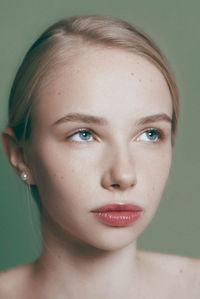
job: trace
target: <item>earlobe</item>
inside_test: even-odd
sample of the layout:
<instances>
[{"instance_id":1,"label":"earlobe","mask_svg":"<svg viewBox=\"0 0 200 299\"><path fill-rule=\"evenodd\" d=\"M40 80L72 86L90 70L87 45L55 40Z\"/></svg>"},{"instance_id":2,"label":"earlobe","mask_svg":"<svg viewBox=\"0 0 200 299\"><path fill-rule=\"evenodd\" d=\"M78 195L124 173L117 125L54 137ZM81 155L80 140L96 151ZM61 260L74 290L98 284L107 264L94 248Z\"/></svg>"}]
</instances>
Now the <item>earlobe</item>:
<instances>
[{"instance_id":1,"label":"earlobe","mask_svg":"<svg viewBox=\"0 0 200 299\"><path fill-rule=\"evenodd\" d=\"M28 166L25 161L24 156L24 150L16 138L14 133L12 129L8 127L6 127L2 133L1 140L2 138L2 146L4 153L11 165L21 178L23 173L26 173L26 180L24 179L27 183L33 185L35 184L33 179L30 173Z\"/></svg>"}]
</instances>

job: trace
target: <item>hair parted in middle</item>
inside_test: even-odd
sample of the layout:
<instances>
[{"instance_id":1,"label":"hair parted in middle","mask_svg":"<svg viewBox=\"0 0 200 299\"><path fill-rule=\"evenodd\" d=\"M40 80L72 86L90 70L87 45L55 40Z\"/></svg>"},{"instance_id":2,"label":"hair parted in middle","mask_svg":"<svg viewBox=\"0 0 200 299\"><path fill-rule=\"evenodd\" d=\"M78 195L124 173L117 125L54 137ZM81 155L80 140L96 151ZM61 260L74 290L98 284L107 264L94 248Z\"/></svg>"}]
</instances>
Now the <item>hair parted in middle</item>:
<instances>
[{"instance_id":1,"label":"hair parted in middle","mask_svg":"<svg viewBox=\"0 0 200 299\"><path fill-rule=\"evenodd\" d=\"M133 25L127 22L117 18L98 15L81 15L71 17L58 21L47 29L43 33L35 42L28 51L16 75L11 91L9 101L9 121L8 126L13 129L18 141L25 141L29 139L31 132L31 109L34 102L34 99L42 87L47 85L56 68L66 65L70 59L89 47L98 48L117 48L140 55L148 60L156 66L162 73L168 85L171 94L173 107L172 128L172 142L173 144L177 126L179 111L179 99L178 90L174 76L165 57L157 46L147 34Z\"/></svg>"}]
</instances>

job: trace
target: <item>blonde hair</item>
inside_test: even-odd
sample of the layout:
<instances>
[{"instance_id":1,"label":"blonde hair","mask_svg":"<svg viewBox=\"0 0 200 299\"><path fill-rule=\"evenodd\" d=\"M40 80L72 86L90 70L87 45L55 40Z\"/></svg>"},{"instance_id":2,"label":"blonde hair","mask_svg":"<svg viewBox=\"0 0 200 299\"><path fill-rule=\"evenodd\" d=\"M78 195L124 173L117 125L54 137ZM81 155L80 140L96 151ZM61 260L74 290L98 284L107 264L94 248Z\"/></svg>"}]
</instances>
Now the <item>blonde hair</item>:
<instances>
[{"instance_id":1,"label":"blonde hair","mask_svg":"<svg viewBox=\"0 0 200 299\"><path fill-rule=\"evenodd\" d=\"M139 29L127 22L117 18L94 15L84 15L80 16L75 16L61 20L51 26L36 40L27 53L16 75L11 91L9 101L9 119L8 126L12 128L18 140L22 140L26 141L30 136L31 130L31 109L36 92L39 92L41 85L45 83L53 70L56 66L61 65L86 46L99 47L119 48L139 55L147 59L155 65L162 73L168 85L171 94L173 107L172 126L172 142L174 141L177 125L179 113L179 99L178 90L174 76L165 57L157 46L148 35Z\"/></svg>"}]
</instances>

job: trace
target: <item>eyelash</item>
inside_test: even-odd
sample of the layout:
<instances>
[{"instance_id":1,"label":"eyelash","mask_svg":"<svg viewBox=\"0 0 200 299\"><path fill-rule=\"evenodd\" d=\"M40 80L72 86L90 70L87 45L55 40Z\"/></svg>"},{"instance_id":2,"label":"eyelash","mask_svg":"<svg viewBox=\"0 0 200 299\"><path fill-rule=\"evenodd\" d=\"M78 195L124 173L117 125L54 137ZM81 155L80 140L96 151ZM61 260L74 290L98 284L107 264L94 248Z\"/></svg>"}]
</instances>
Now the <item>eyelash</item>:
<instances>
[{"instance_id":1,"label":"eyelash","mask_svg":"<svg viewBox=\"0 0 200 299\"><path fill-rule=\"evenodd\" d=\"M144 130L135 137L138 142L144 142L157 143L161 141L165 138L165 135L163 131L159 129L153 128L148 128ZM78 130L66 138L69 140L71 139L71 143L72 142L77 143L81 144L79 143L91 142L95 140L94 135L95 135L93 131L93 130L85 128ZM82 141L72 140L73 139L71 138L80 133L85 133L83 132L88 133L88 131L91 137L92 135L93 139L94 140L84 140ZM142 134L150 132L148 133L152 132L155 133L157 137L156 140L148 140L144 141L137 140Z\"/></svg>"},{"instance_id":2,"label":"eyelash","mask_svg":"<svg viewBox=\"0 0 200 299\"><path fill-rule=\"evenodd\" d=\"M136 139L140 137L142 134L150 132L156 133L157 139L155 140L147 141L145 142L149 142L154 143L159 142L163 140L165 136L164 132L162 130L153 128L150 128L146 129L139 134Z\"/></svg>"},{"instance_id":3,"label":"eyelash","mask_svg":"<svg viewBox=\"0 0 200 299\"><path fill-rule=\"evenodd\" d=\"M71 135L66 138L68 139L72 139L72 137L80 133L82 133L87 132L87 133L89 132L94 139L94 133L91 129L83 128L84 129L80 129L75 132ZM70 140L72 141L70 142L80 143L84 143L84 139L83 141ZM85 140L87 142L92 142L90 141L89 141Z\"/></svg>"}]
</instances>

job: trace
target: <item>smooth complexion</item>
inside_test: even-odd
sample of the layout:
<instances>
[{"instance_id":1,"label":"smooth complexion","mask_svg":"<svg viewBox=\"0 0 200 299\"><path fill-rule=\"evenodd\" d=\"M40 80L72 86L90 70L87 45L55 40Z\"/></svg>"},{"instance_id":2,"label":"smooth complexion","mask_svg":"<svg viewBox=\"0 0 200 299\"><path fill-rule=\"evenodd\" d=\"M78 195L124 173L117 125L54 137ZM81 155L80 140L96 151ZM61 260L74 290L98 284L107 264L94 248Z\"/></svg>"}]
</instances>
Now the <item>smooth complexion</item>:
<instances>
[{"instance_id":1,"label":"smooth complexion","mask_svg":"<svg viewBox=\"0 0 200 299\"><path fill-rule=\"evenodd\" d=\"M38 187L44 208L53 223L65 234L74 238L76 242L83 242L100 249L109 250L119 249L133 242L151 220L158 206L170 168L172 148L171 141L171 124L169 120L172 116L172 106L170 94L165 80L157 68L142 58L117 50L103 50L95 51L91 50L76 57L76 63L55 72L55 78L48 87L41 91L33 109L33 129L29 147L28 158L35 183ZM140 220L132 226L122 229L105 226L95 219L91 211L101 205L118 202L131 203L142 207L144 211ZM146 132L151 128L157 132L156 141L149 139Z\"/></svg>"},{"instance_id":2,"label":"smooth complexion","mask_svg":"<svg viewBox=\"0 0 200 299\"><path fill-rule=\"evenodd\" d=\"M172 154L171 132L172 100L166 81L158 69L151 63L142 57L118 49L84 48L62 67L53 70L36 95L32 112L32 131L30 139L26 144L23 159L15 158L16 150L11 150L9 156L12 165L28 172L28 183L37 185L43 207L42 217L43 249L41 256L35 263L25 265L13 270L4 276L1 285L7 285L6 295L2 298L75 299L119 299L123 298L152 299L199 299L200 269L199 261L181 257L136 251L136 239L151 221L158 207L170 169ZM94 211L111 204L131 204L142 208L139 217L133 223L106 223L94 215ZM8 130L4 142L12 135ZM12 294L8 290L15 290Z\"/></svg>"},{"instance_id":3,"label":"smooth complexion","mask_svg":"<svg viewBox=\"0 0 200 299\"><path fill-rule=\"evenodd\" d=\"M39 92L34 104L32 118L32 135L27 147L27 159L33 183L38 187L44 209L44 213L42 222L45 246L41 257L37 264L36 270L38 283L43 279L43 290L50 294L66 294L71 298L79 298L85 292L87 298L122 298L123 294L130 295L136 294L142 282L140 266L136 254L136 239L149 223L156 212L170 170L172 151L171 134L172 101L165 78L154 65L139 56L116 49L87 49L63 68L55 70L55 75L51 83ZM100 222L91 211L101 206L114 203L131 203L139 206L144 210L138 220L130 225L122 227L113 227Z\"/></svg>"}]
</instances>

